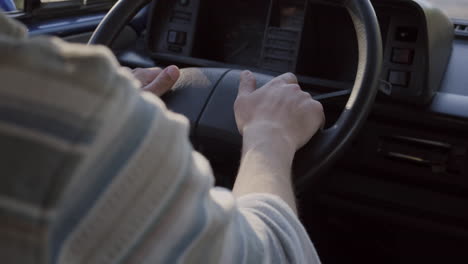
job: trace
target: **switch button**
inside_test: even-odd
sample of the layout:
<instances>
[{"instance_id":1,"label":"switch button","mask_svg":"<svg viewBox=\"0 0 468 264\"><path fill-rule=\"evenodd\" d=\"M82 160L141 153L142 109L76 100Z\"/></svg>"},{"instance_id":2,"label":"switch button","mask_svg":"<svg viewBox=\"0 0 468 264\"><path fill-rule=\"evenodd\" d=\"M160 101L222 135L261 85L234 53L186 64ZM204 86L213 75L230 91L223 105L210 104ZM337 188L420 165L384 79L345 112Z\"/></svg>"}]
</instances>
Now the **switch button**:
<instances>
[{"instance_id":1,"label":"switch button","mask_svg":"<svg viewBox=\"0 0 468 264\"><path fill-rule=\"evenodd\" d=\"M405 64L409 65L413 63L414 52L412 49L398 48L393 48L392 53L392 62L395 63L401 64Z\"/></svg>"},{"instance_id":2,"label":"switch button","mask_svg":"<svg viewBox=\"0 0 468 264\"><path fill-rule=\"evenodd\" d=\"M396 29L395 38L397 41L406 42L416 42L418 38L418 29L414 27L397 27Z\"/></svg>"},{"instance_id":3,"label":"switch button","mask_svg":"<svg viewBox=\"0 0 468 264\"><path fill-rule=\"evenodd\" d=\"M168 33L167 38L167 42L170 44L182 45L182 46L186 44L186 32L185 32L170 30Z\"/></svg>"},{"instance_id":4,"label":"switch button","mask_svg":"<svg viewBox=\"0 0 468 264\"><path fill-rule=\"evenodd\" d=\"M394 71L392 69L389 73L388 80L392 85L407 87L409 83L410 78L410 74L409 72L399 71Z\"/></svg>"}]
</instances>

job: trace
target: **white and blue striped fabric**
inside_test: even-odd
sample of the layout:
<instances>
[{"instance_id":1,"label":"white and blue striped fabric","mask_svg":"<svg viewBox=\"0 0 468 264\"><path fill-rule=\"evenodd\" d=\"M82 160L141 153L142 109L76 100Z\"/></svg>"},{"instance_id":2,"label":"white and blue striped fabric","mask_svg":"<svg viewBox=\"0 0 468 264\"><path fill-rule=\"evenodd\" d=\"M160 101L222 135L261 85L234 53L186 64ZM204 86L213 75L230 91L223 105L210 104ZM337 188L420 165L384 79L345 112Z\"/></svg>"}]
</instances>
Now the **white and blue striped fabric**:
<instances>
[{"instance_id":1,"label":"white and blue striped fabric","mask_svg":"<svg viewBox=\"0 0 468 264\"><path fill-rule=\"evenodd\" d=\"M139 91L137 82L130 73L120 67L110 51L103 47L90 47L66 43L56 38L42 37L28 39L24 28L0 13L0 264L63 263L224 263L320 263L317 254L305 230L288 206L279 197L263 194L256 194L237 199L227 190L214 187L214 181L209 164L202 156L193 150L188 138L189 125L185 118L167 110L162 102L153 95Z\"/></svg>"}]
</instances>

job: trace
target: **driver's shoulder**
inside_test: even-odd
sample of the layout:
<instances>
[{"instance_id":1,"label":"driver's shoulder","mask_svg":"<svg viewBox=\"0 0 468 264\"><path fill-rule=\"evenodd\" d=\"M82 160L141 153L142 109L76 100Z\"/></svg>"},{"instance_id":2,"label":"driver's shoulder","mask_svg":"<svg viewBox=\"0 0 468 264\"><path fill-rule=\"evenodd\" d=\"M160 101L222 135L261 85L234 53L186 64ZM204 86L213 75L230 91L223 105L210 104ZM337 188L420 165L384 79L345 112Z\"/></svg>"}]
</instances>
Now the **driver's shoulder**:
<instances>
[{"instance_id":1,"label":"driver's shoulder","mask_svg":"<svg viewBox=\"0 0 468 264\"><path fill-rule=\"evenodd\" d=\"M99 108L104 110L118 103L121 109L130 103L132 98L138 97L137 89L138 85L137 81L132 78L130 74L122 69L110 50L103 46L89 46L78 44L68 43L56 37L45 36L28 38L12 37L3 34L0 38L0 50L2 50L2 58L0 62L0 79L3 84L0 88L1 98L15 98L23 101L45 106L51 106L59 112L71 112L86 118L93 114L93 109Z\"/></svg>"},{"instance_id":2,"label":"driver's shoulder","mask_svg":"<svg viewBox=\"0 0 468 264\"><path fill-rule=\"evenodd\" d=\"M50 36L28 37L26 28L18 22L0 13L0 48L1 52L0 67L0 80L3 84L0 88L0 93L6 96L10 95L27 96L36 100L40 100L42 96L54 96L56 102L70 100L69 96L74 96L73 100L80 100L79 94L83 95L84 104L96 100L115 100L116 96L125 96L129 93L134 93L138 86L135 80L131 78L131 74L122 70L112 52L104 46L89 46L65 42L59 38Z\"/></svg>"},{"instance_id":3,"label":"driver's shoulder","mask_svg":"<svg viewBox=\"0 0 468 264\"><path fill-rule=\"evenodd\" d=\"M2 59L0 62L0 67L11 70L26 72L31 76L37 75L46 81L60 81L72 83L82 89L94 94L106 93L108 83L114 79L118 71L118 63L112 54L107 48L100 46L87 46L79 44L68 43L56 37L46 37L24 38L10 38L6 37L0 38L0 47L3 52Z\"/></svg>"}]
</instances>

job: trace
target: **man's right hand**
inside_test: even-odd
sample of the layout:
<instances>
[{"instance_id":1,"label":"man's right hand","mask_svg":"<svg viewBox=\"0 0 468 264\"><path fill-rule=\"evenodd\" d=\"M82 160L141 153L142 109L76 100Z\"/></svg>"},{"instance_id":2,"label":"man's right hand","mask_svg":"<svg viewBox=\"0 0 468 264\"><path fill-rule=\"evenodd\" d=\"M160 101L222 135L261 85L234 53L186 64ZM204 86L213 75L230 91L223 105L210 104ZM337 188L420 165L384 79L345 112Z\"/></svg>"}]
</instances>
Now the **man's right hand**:
<instances>
[{"instance_id":1,"label":"man's right hand","mask_svg":"<svg viewBox=\"0 0 468 264\"><path fill-rule=\"evenodd\" d=\"M254 193L267 193L279 196L290 206L292 210L296 212L296 206L294 194L291 182L291 168L295 152L307 143L311 138L323 125L325 120L322 105L311 98L310 94L302 91L294 74L287 73L275 78L261 88L256 89L256 81L254 75L247 71L241 74L239 93L234 106L236 121L240 132L243 136L243 150L241 166L232 192L238 197Z\"/></svg>"},{"instance_id":2,"label":"man's right hand","mask_svg":"<svg viewBox=\"0 0 468 264\"><path fill-rule=\"evenodd\" d=\"M261 137L275 137L274 140L283 139L296 151L307 143L316 132L324 125L325 118L322 105L317 101L313 100L310 94L302 91L294 74L288 73L282 75L275 78L259 89L256 89L256 81L254 75L248 71L244 71L241 75L239 93L235 103L235 114L236 120L240 133L244 135L244 140L255 141Z\"/></svg>"}]
</instances>

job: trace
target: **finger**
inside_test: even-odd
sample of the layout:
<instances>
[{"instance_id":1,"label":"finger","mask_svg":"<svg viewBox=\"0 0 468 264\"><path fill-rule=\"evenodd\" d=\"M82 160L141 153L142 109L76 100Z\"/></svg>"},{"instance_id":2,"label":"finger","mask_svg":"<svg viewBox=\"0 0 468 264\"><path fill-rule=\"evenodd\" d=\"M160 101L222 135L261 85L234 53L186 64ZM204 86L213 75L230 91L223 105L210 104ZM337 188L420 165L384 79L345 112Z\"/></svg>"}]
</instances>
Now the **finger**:
<instances>
[{"instance_id":1,"label":"finger","mask_svg":"<svg viewBox=\"0 0 468 264\"><path fill-rule=\"evenodd\" d=\"M162 69L159 67L154 67L150 68L142 69L143 70L149 75L155 76L154 77L154 78L162 72Z\"/></svg>"},{"instance_id":2,"label":"finger","mask_svg":"<svg viewBox=\"0 0 468 264\"><path fill-rule=\"evenodd\" d=\"M149 68L142 71L143 73L143 79L144 77L146 81L147 82L143 85L146 86L155 80L163 70L161 68L157 67L152 67L154 68Z\"/></svg>"},{"instance_id":3,"label":"finger","mask_svg":"<svg viewBox=\"0 0 468 264\"><path fill-rule=\"evenodd\" d=\"M296 84L288 84L283 86L288 90L295 92L299 92L302 91L300 85Z\"/></svg>"},{"instance_id":4,"label":"finger","mask_svg":"<svg viewBox=\"0 0 468 264\"><path fill-rule=\"evenodd\" d=\"M158 96L162 96L165 93L170 90L177 81L180 76L180 71L177 66L172 65L168 67L158 74L156 78L149 84L142 89L152 92Z\"/></svg>"},{"instance_id":5,"label":"finger","mask_svg":"<svg viewBox=\"0 0 468 264\"><path fill-rule=\"evenodd\" d=\"M246 95L251 93L255 91L256 87L256 80L254 75L249 71L243 71L240 76L240 80L239 87L238 95Z\"/></svg>"},{"instance_id":6,"label":"finger","mask_svg":"<svg viewBox=\"0 0 468 264\"><path fill-rule=\"evenodd\" d=\"M142 85L141 86L141 87L145 87L146 86L155 80L155 79L162 71L162 69L158 67L154 67L154 68L141 69L141 68L134 69L133 72L134 77L140 81Z\"/></svg>"},{"instance_id":7,"label":"finger","mask_svg":"<svg viewBox=\"0 0 468 264\"><path fill-rule=\"evenodd\" d=\"M325 113L323 110L322 115L322 121L320 129L322 130L325 129L326 123L327 122Z\"/></svg>"},{"instance_id":8,"label":"finger","mask_svg":"<svg viewBox=\"0 0 468 264\"><path fill-rule=\"evenodd\" d=\"M281 80L288 84L298 84L298 81L296 76L292 73L288 72L289 73L285 73L275 78Z\"/></svg>"},{"instance_id":9,"label":"finger","mask_svg":"<svg viewBox=\"0 0 468 264\"><path fill-rule=\"evenodd\" d=\"M319 113L320 123L319 129L324 129L326 122L326 118L323 106L321 103L315 100L311 99L313 103L314 112Z\"/></svg>"},{"instance_id":10,"label":"finger","mask_svg":"<svg viewBox=\"0 0 468 264\"><path fill-rule=\"evenodd\" d=\"M301 93L301 96L307 100L313 100L312 95L310 93L303 91L299 92Z\"/></svg>"}]
</instances>

